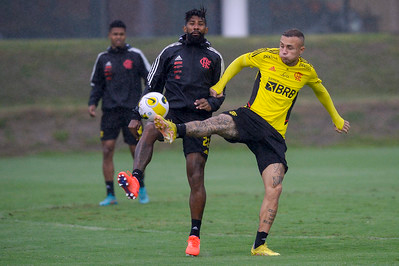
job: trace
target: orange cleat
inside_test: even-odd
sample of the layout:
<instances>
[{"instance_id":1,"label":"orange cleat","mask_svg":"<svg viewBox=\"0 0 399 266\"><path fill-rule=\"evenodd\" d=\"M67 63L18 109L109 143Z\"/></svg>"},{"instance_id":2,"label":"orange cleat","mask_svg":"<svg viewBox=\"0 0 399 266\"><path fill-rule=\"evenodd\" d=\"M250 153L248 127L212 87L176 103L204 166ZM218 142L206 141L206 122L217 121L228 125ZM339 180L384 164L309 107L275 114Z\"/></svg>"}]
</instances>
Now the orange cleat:
<instances>
[{"instance_id":1,"label":"orange cleat","mask_svg":"<svg viewBox=\"0 0 399 266\"><path fill-rule=\"evenodd\" d=\"M126 172L120 172L118 175L118 180L119 186L123 188L126 193L126 196L130 199L136 199L138 196L140 186L139 182L136 177L132 176L130 172L128 170L126 174Z\"/></svg>"},{"instance_id":2,"label":"orange cleat","mask_svg":"<svg viewBox=\"0 0 399 266\"><path fill-rule=\"evenodd\" d=\"M186 256L198 256L200 252L200 238L196 236L193 235L189 236L189 237L187 241L188 243L186 250Z\"/></svg>"}]
</instances>

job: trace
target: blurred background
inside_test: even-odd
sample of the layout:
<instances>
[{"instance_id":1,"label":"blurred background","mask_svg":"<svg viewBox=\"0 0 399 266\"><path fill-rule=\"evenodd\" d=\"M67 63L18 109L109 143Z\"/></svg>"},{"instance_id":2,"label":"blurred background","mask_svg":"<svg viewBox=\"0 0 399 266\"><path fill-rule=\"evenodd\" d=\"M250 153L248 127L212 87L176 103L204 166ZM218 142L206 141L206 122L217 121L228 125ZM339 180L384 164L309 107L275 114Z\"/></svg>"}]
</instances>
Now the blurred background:
<instances>
[{"instance_id":1,"label":"blurred background","mask_svg":"<svg viewBox=\"0 0 399 266\"><path fill-rule=\"evenodd\" d=\"M174 35L180 33L184 22L182 14L192 8L204 5L208 10L208 21L211 26L209 33L217 35L247 34L251 35L280 33L288 27L294 27L299 28L308 33L359 32L382 32L399 33L399 0L246 0L97 0L81 0L77 1L57 0L1 0L0 19L0 38L84 38L91 37L96 38L106 36L108 23L115 18L122 19L128 26L128 35L140 37L153 37ZM232 26L239 33L229 33Z\"/></svg>"},{"instance_id":2,"label":"blurred background","mask_svg":"<svg viewBox=\"0 0 399 266\"><path fill-rule=\"evenodd\" d=\"M87 111L87 101L91 90L89 81L96 56L110 45L107 38L108 24L115 19L122 19L127 25L127 42L143 51L151 64L165 46L177 40L182 31L186 11L203 6L208 9L207 18L209 29L208 39L223 56L226 67L239 55L264 47L278 47L281 32L289 28L298 28L305 33L306 39L304 57L315 66L318 74L329 91L340 114L352 124L351 134L344 138L333 131L330 117L309 88L305 86L301 91L291 116L287 137L288 147L297 146L371 145L386 146L399 145L399 76L396 71L399 60L399 0L177 0L82 0L78 1L56 0L0 0L0 156L21 155L45 151L65 151L100 150L99 133L99 115L94 119L90 118ZM219 112L245 105L251 92L256 69L245 69L227 85L227 98Z\"/></svg>"}]
</instances>

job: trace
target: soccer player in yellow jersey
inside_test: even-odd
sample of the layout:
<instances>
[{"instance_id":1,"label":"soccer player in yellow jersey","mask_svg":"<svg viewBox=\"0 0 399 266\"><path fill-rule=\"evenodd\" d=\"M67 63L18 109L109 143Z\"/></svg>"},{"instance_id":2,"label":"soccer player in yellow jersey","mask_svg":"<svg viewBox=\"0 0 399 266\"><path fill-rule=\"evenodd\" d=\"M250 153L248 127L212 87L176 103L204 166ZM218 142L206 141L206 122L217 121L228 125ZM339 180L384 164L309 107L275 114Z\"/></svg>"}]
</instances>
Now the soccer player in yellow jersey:
<instances>
[{"instance_id":1,"label":"soccer player in yellow jersey","mask_svg":"<svg viewBox=\"0 0 399 266\"><path fill-rule=\"evenodd\" d=\"M183 124L174 124L159 116L155 117L155 125L161 132L167 142L173 142L176 137L190 136L199 137L217 134L224 137L227 141L245 143L255 155L260 173L264 184L265 192L259 215L259 225L255 241L251 251L251 255L267 255L274 256L280 254L269 249L265 241L277 213L279 197L282 191L282 183L284 176L288 169L285 157L286 148L285 135L290 114L300 89L305 85L309 85L330 115L338 133L348 133L350 124L341 117L336 110L328 92L319 79L315 70L301 55L305 50L303 33L295 28L283 33L280 39L280 48L261 49L240 56L233 61L226 70L219 82L210 88L210 94L217 97L222 95L223 90L229 80L246 67L255 67L259 69L250 99L246 106L230 111L221 114L203 121L194 121Z\"/></svg>"}]
</instances>

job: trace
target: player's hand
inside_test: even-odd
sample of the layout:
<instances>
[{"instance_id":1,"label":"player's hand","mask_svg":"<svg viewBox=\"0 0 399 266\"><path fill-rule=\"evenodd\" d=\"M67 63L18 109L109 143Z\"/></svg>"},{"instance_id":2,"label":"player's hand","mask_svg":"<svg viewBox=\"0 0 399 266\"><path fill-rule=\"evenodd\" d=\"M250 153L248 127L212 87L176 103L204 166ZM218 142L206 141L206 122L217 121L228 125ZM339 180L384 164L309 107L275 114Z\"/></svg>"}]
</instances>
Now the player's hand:
<instances>
[{"instance_id":1,"label":"player's hand","mask_svg":"<svg viewBox=\"0 0 399 266\"><path fill-rule=\"evenodd\" d=\"M219 94L213 89L211 88L209 89L210 93L210 96L217 98L223 97L223 92Z\"/></svg>"},{"instance_id":2,"label":"player's hand","mask_svg":"<svg viewBox=\"0 0 399 266\"><path fill-rule=\"evenodd\" d=\"M137 140L139 140L139 138L141 134L139 134L139 130L141 126L142 126L141 121L137 120L131 120L128 126L128 127L130 131L136 139Z\"/></svg>"},{"instance_id":3,"label":"player's hand","mask_svg":"<svg viewBox=\"0 0 399 266\"><path fill-rule=\"evenodd\" d=\"M350 124L349 122L345 120L344 123L343 128L341 130L339 129L335 126L335 130L339 133L343 133L343 132L347 134L348 133L350 128Z\"/></svg>"},{"instance_id":4,"label":"player's hand","mask_svg":"<svg viewBox=\"0 0 399 266\"><path fill-rule=\"evenodd\" d=\"M90 105L88 108L89 115L92 117L95 117L96 115L96 111L95 113L96 107L95 105Z\"/></svg>"},{"instance_id":5,"label":"player's hand","mask_svg":"<svg viewBox=\"0 0 399 266\"><path fill-rule=\"evenodd\" d=\"M199 99L194 102L194 104L196 107L196 109L203 110L205 110L209 112L211 111L211 107L208 101L206 100L208 99L203 98L201 99Z\"/></svg>"}]
</instances>

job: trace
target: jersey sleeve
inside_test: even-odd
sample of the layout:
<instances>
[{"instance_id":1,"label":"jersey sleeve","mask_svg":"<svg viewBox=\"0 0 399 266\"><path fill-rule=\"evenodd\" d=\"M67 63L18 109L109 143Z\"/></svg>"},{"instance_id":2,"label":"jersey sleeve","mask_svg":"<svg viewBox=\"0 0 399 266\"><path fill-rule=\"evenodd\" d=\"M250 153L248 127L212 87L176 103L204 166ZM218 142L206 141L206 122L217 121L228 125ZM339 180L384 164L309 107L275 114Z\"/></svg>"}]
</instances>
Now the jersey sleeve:
<instances>
[{"instance_id":1,"label":"jersey sleeve","mask_svg":"<svg viewBox=\"0 0 399 266\"><path fill-rule=\"evenodd\" d=\"M331 117L333 122L337 128L341 130L343 128L344 124L344 120L339 114L336 109L330 96L326 88L322 85L320 80L320 82L309 83L308 85L312 88L315 94L319 100L323 105L328 112Z\"/></svg>"},{"instance_id":2,"label":"jersey sleeve","mask_svg":"<svg viewBox=\"0 0 399 266\"><path fill-rule=\"evenodd\" d=\"M242 55L237 58L229 65L217 84L211 87L214 90L219 94L222 93L227 83L237 74L245 67L251 66L251 65L248 58L250 54L251 53L247 53Z\"/></svg>"},{"instance_id":3,"label":"jersey sleeve","mask_svg":"<svg viewBox=\"0 0 399 266\"><path fill-rule=\"evenodd\" d=\"M140 69L140 73L141 77L145 80L145 84L147 84L147 80L148 74L150 70L151 66L149 62L145 56L143 52L140 51L139 54L143 65Z\"/></svg>"},{"instance_id":4,"label":"jersey sleeve","mask_svg":"<svg viewBox=\"0 0 399 266\"><path fill-rule=\"evenodd\" d=\"M102 64L100 59L101 55L102 54L98 55L98 56L94 65L91 77L90 84L92 88L90 94L88 105L95 105L97 106L104 93L105 81Z\"/></svg>"},{"instance_id":5,"label":"jersey sleeve","mask_svg":"<svg viewBox=\"0 0 399 266\"><path fill-rule=\"evenodd\" d=\"M310 76L307 82L308 85L311 86L311 84L321 83L322 81L318 76L314 68L312 67L311 66L310 72Z\"/></svg>"},{"instance_id":6,"label":"jersey sleeve","mask_svg":"<svg viewBox=\"0 0 399 266\"><path fill-rule=\"evenodd\" d=\"M215 85L220 79L224 72L224 62L222 57L221 54L218 58L215 69L212 74L213 74L212 80L212 84ZM223 92L223 96L218 98L209 96L207 100L208 100L208 102L211 107L211 111L214 112L218 110L221 106L223 103L225 99L225 96ZM224 92L225 88L225 86L222 91Z\"/></svg>"},{"instance_id":7,"label":"jersey sleeve","mask_svg":"<svg viewBox=\"0 0 399 266\"><path fill-rule=\"evenodd\" d=\"M246 54L247 64L250 67L255 67L259 68L259 67L265 60L264 56L265 52L267 52L270 50L267 48L262 48Z\"/></svg>"},{"instance_id":8,"label":"jersey sleeve","mask_svg":"<svg viewBox=\"0 0 399 266\"><path fill-rule=\"evenodd\" d=\"M166 82L166 76L167 71L165 71L165 68L167 68L167 51L163 50L158 56L154 62L150 70L147 78L148 82L148 84L145 89L143 94L150 92L154 92L153 91L162 93L164 89L164 86Z\"/></svg>"}]
</instances>

